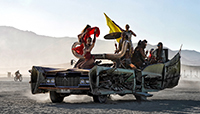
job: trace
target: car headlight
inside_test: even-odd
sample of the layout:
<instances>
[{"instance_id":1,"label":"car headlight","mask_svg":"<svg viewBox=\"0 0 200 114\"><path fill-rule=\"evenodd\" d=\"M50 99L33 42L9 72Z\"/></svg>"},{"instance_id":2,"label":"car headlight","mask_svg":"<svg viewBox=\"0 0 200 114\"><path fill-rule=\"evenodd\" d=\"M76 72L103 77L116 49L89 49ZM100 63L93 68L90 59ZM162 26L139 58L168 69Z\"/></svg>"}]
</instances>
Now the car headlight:
<instances>
[{"instance_id":1,"label":"car headlight","mask_svg":"<svg viewBox=\"0 0 200 114\"><path fill-rule=\"evenodd\" d=\"M53 77L51 80L51 83L55 83L55 79Z\"/></svg>"},{"instance_id":2,"label":"car headlight","mask_svg":"<svg viewBox=\"0 0 200 114\"><path fill-rule=\"evenodd\" d=\"M89 84L90 83L89 80L85 80L86 84Z\"/></svg>"},{"instance_id":3,"label":"car headlight","mask_svg":"<svg viewBox=\"0 0 200 114\"><path fill-rule=\"evenodd\" d=\"M49 83L55 83L55 79L53 78L51 79L46 79L46 82Z\"/></svg>"},{"instance_id":4,"label":"car headlight","mask_svg":"<svg viewBox=\"0 0 200 114\"><path fill-rule=\"evenodd\" d=\"M89 80L83 79L81 79L80 82L80 84L89 84Z\"/></svg>"},{"instance_id":5,"label":"car headlight","mask_svg":"<svg viewBox=\"0 0 200 114\"><path fill-rule=\"evenodd\" d=\"M85 80L83 79L81 79L80 82L80 84L85 84Z\"/></svg>"},{"instance_id":6,"label":"car headlight","mask_svg":"<svg viewBox=\"0 0 200 114\"><path fill-rule=\"evenodd\" d=\"M50 79L47 79L46 82L49 83L50 83Z\"/></svg>"}]
</instances>

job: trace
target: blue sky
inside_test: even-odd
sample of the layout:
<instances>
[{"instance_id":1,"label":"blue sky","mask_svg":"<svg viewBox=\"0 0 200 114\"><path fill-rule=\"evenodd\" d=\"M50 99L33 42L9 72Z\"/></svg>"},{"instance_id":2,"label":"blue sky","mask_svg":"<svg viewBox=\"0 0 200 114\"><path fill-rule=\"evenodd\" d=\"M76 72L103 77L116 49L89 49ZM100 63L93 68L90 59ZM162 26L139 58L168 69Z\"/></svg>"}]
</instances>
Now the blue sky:
<instances>
[{"instance_id":1,"label":"blue sky","mask_svg":"<svg viewBox=\"0 0 200 114\"><path fill-rule=\"evenodd\" d=\"M137 42L140 40L146 39L149 43L155 45L159 42L163 42L164 46L171 48L173 50L178 50L181 44L183 44L183 49L195 50L200 52L200 44L199 46L200 38L200 0L128 0L124 1L120 0L0 0L0 26L11 26L17 28L21 30L26 30L34 32L37 34L42 35L57 37L66 37L64 36L76 37L82 30L86 24L90 24L92 26L99 26L101 33L99 39L103 39L104 35L109 34L109 29L106 24L106 20L103 14L104 12L121 27L124 28L125 24L129 24L131 29L138 35L132 38L133 42Z\"/></svg>"}]
</instances>

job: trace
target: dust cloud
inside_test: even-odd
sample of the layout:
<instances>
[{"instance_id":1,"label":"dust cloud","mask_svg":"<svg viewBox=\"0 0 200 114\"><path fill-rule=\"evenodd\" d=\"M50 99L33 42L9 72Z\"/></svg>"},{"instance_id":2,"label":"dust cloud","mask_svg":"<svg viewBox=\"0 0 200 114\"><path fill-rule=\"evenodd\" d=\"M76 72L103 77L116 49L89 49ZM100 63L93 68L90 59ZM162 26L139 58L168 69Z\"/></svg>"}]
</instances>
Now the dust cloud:
<instances>
[{"instance_id":1,"label":"dust cloud","mask_svg":"<svg viewBox=\"0 0 200 114\"><path fill-rule=\"evenodd\" d=\"M24 94L24 96L28 97L28 98L36 101L37 102L44 103L51 102L49 97L49 93L41 94L37 94L33 95L31 92L31 88L30 90L27 90Z\"/></svg>"}]
</instances>

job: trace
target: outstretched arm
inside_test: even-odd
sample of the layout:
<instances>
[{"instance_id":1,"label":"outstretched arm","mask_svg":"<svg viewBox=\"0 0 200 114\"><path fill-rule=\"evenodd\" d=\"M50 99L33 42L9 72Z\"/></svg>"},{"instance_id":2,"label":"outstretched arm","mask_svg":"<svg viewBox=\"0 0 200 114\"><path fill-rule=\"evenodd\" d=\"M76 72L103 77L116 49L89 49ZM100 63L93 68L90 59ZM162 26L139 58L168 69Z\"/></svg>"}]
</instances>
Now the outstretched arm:
<instances>
[{"instance_id":1,"label":"outstretched arm","mask_svg":"<svg viewBox=\"0 0 200 114\"><path fill-rule=\"evenodd\" d=\"M96 28L94 31L94 34L93 45L96 41Z\"/></svg>"},{"instance_id":2,"label":"outstretched arm","mask_svg":"<svg viewBox=\"0 0 200 114\"><path fill-rule=\"evenodd\" d=\"M140 48L139 50L141 55L145 58L146 58L146 56L143 50L143 49Z\"/></svg>"},{"instance_id":3,"label":"outstretched arm","mask_svg":"<svg viewBox=\"0 0 200 114\"><path fill-rule=\"evenodd\" d=\"M134 35L136 38L136 34L131 30L130 30L133 36Z\"/></svg>"},{"instance_id":4,"label":"outstretched arm","mask_svg":"<svg viewBox=\"0 0 200 114\"><path fill-rule=\"evenodd\" d=\"M89 52L92 50L95 44L96 40L96 30L95 28L94 34L94 38L92 44L86 51Z\"/></svg>"}]
</instances>

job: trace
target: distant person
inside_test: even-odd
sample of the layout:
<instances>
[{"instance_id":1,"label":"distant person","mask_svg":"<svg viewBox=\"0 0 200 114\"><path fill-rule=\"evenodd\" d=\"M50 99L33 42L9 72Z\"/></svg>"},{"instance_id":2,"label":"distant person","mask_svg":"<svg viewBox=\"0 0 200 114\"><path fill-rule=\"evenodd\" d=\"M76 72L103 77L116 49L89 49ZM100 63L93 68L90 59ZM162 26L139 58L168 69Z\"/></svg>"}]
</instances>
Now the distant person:
<instances>
[{"instance_id":1,"label":"distant person","mask_svg":"<svg viewBox=\"0 0 200 114\"><path fill-rule=\"evenodd\" d=\"M15 81L19 80L21 83L22 79L22 76L19 71L18 69L15 73L14 81Z\"/></svg>"},{"instance_id":2,"label":"distant person","mask_svg":"<svg viewBox=\"0 0 200 114\"><path fill-rule=\"evenodd\" d=\"M18 77L20 74L19 70L18 69L15 73L15 77L16 75Z\"/></svg>"},{"instance_id":3,"label":"distant person","mask_svg":"<svg viewBox=\"0 0 200 114\"><path fill-rule=\"evenodd\" d=\"M18 79L22 76L20 72L19 71L18 69L15 73L15 75L17 78Z\"/></svg>"}]
</instances>

